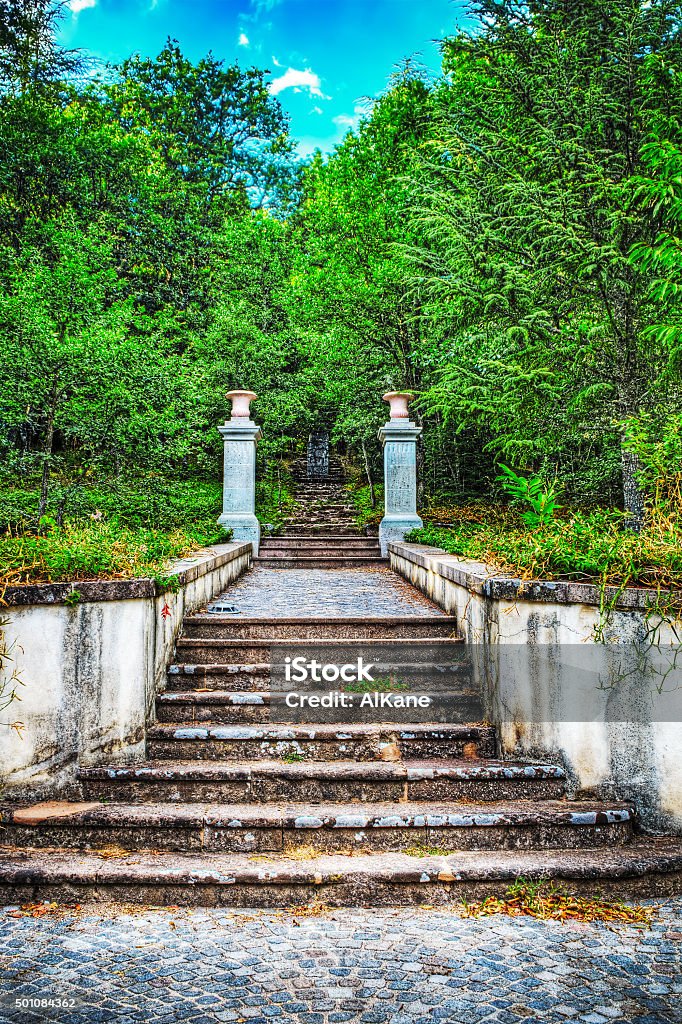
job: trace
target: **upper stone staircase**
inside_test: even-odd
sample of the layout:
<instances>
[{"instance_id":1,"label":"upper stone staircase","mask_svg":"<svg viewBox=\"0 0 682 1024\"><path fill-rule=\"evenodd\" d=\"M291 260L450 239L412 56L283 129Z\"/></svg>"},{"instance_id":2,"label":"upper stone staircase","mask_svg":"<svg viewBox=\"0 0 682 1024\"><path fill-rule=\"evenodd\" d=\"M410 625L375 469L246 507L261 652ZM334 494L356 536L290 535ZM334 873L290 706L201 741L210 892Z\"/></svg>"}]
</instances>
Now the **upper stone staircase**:
<instances>
[{"instance_id":1,"label":"upper stone staircase","mask_svg":"<svg viewBox=\"0 0 682 1024\"><path fill-rule=\"evenodd\" d=\"M296 504L289 520L280 534L262 539L258 562L266 566L294 568L337 568L384 564L378 539L360 531L356 524L355 509L345 487L345 474L340 458L330 457L328 476L309 478L305 459L298 459L292 464Z\"/></svg>"}]
</instances>

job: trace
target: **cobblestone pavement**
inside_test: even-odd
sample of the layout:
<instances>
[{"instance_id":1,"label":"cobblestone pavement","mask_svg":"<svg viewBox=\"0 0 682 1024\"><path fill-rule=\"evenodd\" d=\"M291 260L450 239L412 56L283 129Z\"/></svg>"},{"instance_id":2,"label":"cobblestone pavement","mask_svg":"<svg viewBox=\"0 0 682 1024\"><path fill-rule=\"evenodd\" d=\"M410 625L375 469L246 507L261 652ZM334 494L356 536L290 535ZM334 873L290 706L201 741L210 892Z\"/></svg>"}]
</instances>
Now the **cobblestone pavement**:
<instances>
[{"instance_id":1,"label":"cobblestone pavement","mask_svg":"<svg viewBox=\"0 0 682 1024\"><path fill-rule=\"evenodd\" d=\"M620 926L614 932L595 924L569 924L503 917L468 919L451 910L334 910L315 916L296 916L296 912L91 908L40 919L9 917L10 911L0 909L0 1021L14 1022L60 1020L68 1024L87 1022L247 1022L253 1024L331 1024L348 1021L370 1024L430 1024L434 1021L509 1024L519 1021L658 1024L682 1021L682 899L666 903L649 932ZM74 1008L31 1011L15 1007L15 999L49 997L76 1000Z\"/></svg>"},{"instance_id":2,"label":"cobblestone pavement","mask_svg":"<svg viewBox=\"0 0 682 1024\"><path fill-rule=\"evenodd\" d=\"M396 573L386 567L365 566L361 568L331 569L270 568L256 565L227 589L221 597L237 607L242 614L252 616L365 616L443 614L441 610Z\"/></svg>"}]
</instances>

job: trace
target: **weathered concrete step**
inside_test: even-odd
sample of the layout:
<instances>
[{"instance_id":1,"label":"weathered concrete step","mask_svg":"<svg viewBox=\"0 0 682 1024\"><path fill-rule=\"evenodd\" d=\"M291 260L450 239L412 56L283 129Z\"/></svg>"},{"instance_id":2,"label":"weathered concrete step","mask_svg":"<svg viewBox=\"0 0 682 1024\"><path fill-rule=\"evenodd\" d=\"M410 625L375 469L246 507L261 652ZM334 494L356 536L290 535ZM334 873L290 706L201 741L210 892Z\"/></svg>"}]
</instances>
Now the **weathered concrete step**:
<instances>
[{"instance_id":1,"label":"weathered concrete step","mask_svg":"<svg viewBox=\"0 0 682 1024\"><path fill-rule=\"evenodd\" d=\"M347 492L342 488L340 489L332 487L320 486L322 487L310 487L297 491L294 498L296 511L306 512L322 510L337 511L341 510L350 514L357 514L354 504L348 500Z\"/></svg>"},{"instance_id":2,"label":"weathered concrete step","mask_svg":"<svg viewBox=\"0 0 682 1024\"><path fill-rule=\"evenodd\" d=\"M63 903L98 901L163 906L242 906L258 908L295 907L311 903L317 906L384 906L445 905L502 895L509 884L521 877L532 881L550 878L583 895L604 893L623 898L662 897L679 894L682 878L682 843L681 839L640 839L626 846L585 850L462 852L452 856L411 856L401 853L345 856L325 855L310 859L218 854L152 855L140 852L116 857L91 852L74 854L73 850L38 851L31 849L0 850L0 904L29 904L44 901Z\"/></svg>"},{"instance_id":3,"label":"weathered concrete step","mask_svg":"<svg viewBox=\"0 0 682 1024\"><path fill-rule=\"evenodd\" d=\"M318 536L323 536L332 535L335 537L340 536L355 537L355 538L368 536L365 532L356 527L343 530L336 526L315 524L311 526L305 524L284 526L280 536L291 537L310 536L314 534Z\"/></svg>"},{"instance_id":4,"label":"weathered concrete step","mask_svg":"<svg viewBox=\"0 0 682 1024\"><path fill-rule=\"evenodd\" d=\"M304 546L300 545L290 548L284 545L277 547L261 547L258 558L287 558L291 559L306 558L318 560L332 558L342 558L345 562L348 558L368 560L372 561L377 558L381 558L381 550L378 544L368 546L364 548L346 548L344 544L330 545L323 544L315 545L309 544Z\"/></svg>"},{"instance_id":5,"label":"weathered concrete step","mask_svg":"<svg viewBox=\"0 0 682 1024\"><path fill-rule=\"evenodd\" d=\"M289 852L306 845L325 853L406 849L421 844L424 848L444 850L561 849L623 845L631 840L636 813L628 804L619 804L516 801L485 804L386 802L366 804L252 803L241 804L153 803L45 803L1 812L4 842L17 846L91 848L118 846L128 850L154 849L183 852L195 851L244 853Z\"/></svg>"},{"instance_id":6,"label":"weathered concrete step","mask_svg":"<svg viewBox=\"0 0 682 1024\"><path fill-rule=\"evenodd\" d=\"M496 761L439 761L383 762L284 762L278 761L228 762L147 762L136 766L84 768L79 773L85 799L105 799L120 802L267 802L279 800L315 803L333 802L430 801L501 801L525 799L560 799L564 794L565 776L560 766L544 764L531 765Z\"/></svg>"},{"instance_id":7,"label":"weathered concrete step","mask_svg":"<svg viewBox=\"0 0 682 1024\"><path fill-rule=\"evenodd\" d=\"M340 538L330 535L327 539L321 536L306 539L290 538L284 538L276 540L265 540L261 542L260 551L264 553L282 552L308 554L342 554L346 553L355 555L362 554L375 554L380 548L377 538Z\"/></svg>"},{"instance_id":8,"label":"weathered concrete step","mask_svg":"<svg viewBox=\"0 0 682 1024\"><path fill-rule=\"evenodd\" d=\"M271 684L271 663L238 664L188 664L172 664L168 670L166 691L194 691L198 692L221 691L239 692L244 691L257 692L269 689ZM445 665L439 665L435 674L421 663L400 665L400 670L413 690L417 686L428 687L429 692L454 691L471 696L476 695L470 680L470 666L464 650L460 648L461 656L451 660ZM390 673L391 669L387 667L385 672ZM379 664L378 669L383 672L383 668Z\"/></svg>"},{"instance_id":9,"label":"weathered concrete step","mask_svg":"<svg viewBox=\"0 0 682 1024\"><path fill-rule=\"evenodd\" d=\"M181 637L176 646L178 661L196 664L246 664L267 662L272 644L285 642L283 638L275 637L256 639L195 638ZM437 647L443 658L450 655L448 647L456 648L464 642L459 638L418 636L407 639L398 637L372 637L381 647L383 653L388 655L393 647L396 651L394 664L399 665L405 660L405 652L408 648L415 652L421 647L427 653ZM363 655L366 660L370 659L371 649L368 644L368 638L347 637L339 638L315 639L314 646L319 654L327 647L336 652L341 644L345 652L357 649L358 656ZM309 650L313 642L310 638L286 638L286 645L293 650L299 647L304 654ZM458 653L453 650L452 657L458 657ZM273 630L277 620L273 620Z\"/></svg>"},{"instance_id":10,"label":"weathered concrete step","mask_svg":"<svg viewBox=\"0 0 682 1024\"><path fill-rule=\"evenodd\" d=\"M348 493L343 485L336 482L332 482L328 483L324 482L311 482L296 488L294 497L297 502L302 503L309 499L333 502L349 505L348 497Z\"/></svg>"},{"instance_id":11,"label":"weathered concrete step","mask_svg":"<svg viewBox=\"0 0 682 1024\"><path fill-rule=\"evenodd\" d=\"M228 639L308 639L312 640L337 639L343 643L347 637L379 639L427 637L436 638L449 638L457 633L457 617L442 614L348 617L334 619L326 617L316 617L303 619L295 617L269 618L204 613L190 616L183 620L183 636L187 639L205 638Z\"/></svg>"},{"instance_id":12,"label":"weathered concrete step","mask_svg":"<svg viewBox=\"0 0 682 1024\"><path fill-rule=\"evenodd\" d=\"M325 534L324 543L337 543L347 545L349 550L359 547L363 547L367 544L379 544L378 537L369 537L365 534L358 534L354 531L353 534ZM289 535L281 534L261 540L261 547L266 543L279 544L281 543L303 545L308 543L315 544L321 543L321 537L317 531L316 534L295 534Z\"/></svg>"},{"instance_id":13,"label":"weathered concrete step","mask_svg":"<svg viewBox=\"0 0 682 1024\"><path fill-rule=\"evenodd\" d=\"M354 551L378 545L378 538L359 535L344 536L332 534L322 537L318 534L309 535L301 534L301 535L269 537L261 540L261 549L265 546L270 547L275 546L279 547L284 546L300 549L332 546Z\"/></svg>"},{"instance_id":14,"label":"weathered concrete step","mask_svg":"<svg viewBox=\"0 0 682 1024\"><path fill-rule=\"evenodd\" d=\"M378 555L317 555L311 556L298 554L289 556L285 555L271 556L267 554L254 558L254 565L258 565L268 568L298 568L329 569L358 568L364 566L388 566L389 560Z\"/></svg>"},{"instance_id":15,"label":"weathered concrete step","mask_svg":"<svg viewBox=\"0 0 682 1024\"><path fill-rule=\"evenodd\" d=\"M285 568L353 568L365 565L388 565L388 560L378 555L328 555L324 554L316 555L287 555L283 553L278 555L267 554L254 558L254 563L264 567Z\"/></svg>"},{"instance_id":16,"label":"weathered concrete step","mask_svg":"<svg viewBox=\"0 0 682 1024\"><path fill-rule=\"evenodd\" d=\"M189 760L199 759L230 760L289 758L300 760L335 761L339 760L386 761L444 758L473 757L487 758L495 756L495 732L491 727L478 725L412 723L408 725L351 723L346 725L320 723L305 725L180 726L172 725L156 725L148 730L147 753L150 758Z\"/></svg>"},{"instance_id":17,"label":"weathered concrete step","mask_svg":"<svg viewBox=\"0 0 682 1024\"><path fill-rule=\"evenodd\" d=\"M173 664L168 668L167 691L192 689L210 691L218 690L223 691L257 691L269 684L271 669L270 663L238 664Z\"/></svg>"},{"instance_id":18,"label":"weathered concrete step","mask_svg":"<svg viewBox=\"0 0 682 1024\"><path fill-rule=\"evenodd\" d=\"M351 524L355 522L356 518L356 514L351 510L331 509L321 506L318 508L309 505L297 510L293 518L298 525L305 525L309 523L318 523L327 525L340 524Z\"/></svg>"},{"instance_id":19,"label":"weathered concrete step","mask_svg":"<svg viewBox=\"0 0 682 1024\"><path fill-rule=\"evenodd\" d=\"M157 721L161 723L194 724L238 724L278 722L312 722L320 719L320 705L293 710L288 702L290 691L250 691L238 692L189 690L168 692L158 696L156 702ZM387 721L394 722L397 714L403 714L415 721L453 723L466 723L482 718L483 708L477 687L464 685L459 691L413 692L395 691L385 696L380 691L377 695L351 694L353 721L369 723ZM328 721L343 721L350 713L342 709L328 717Z\"/></svg>"}]
</instances>

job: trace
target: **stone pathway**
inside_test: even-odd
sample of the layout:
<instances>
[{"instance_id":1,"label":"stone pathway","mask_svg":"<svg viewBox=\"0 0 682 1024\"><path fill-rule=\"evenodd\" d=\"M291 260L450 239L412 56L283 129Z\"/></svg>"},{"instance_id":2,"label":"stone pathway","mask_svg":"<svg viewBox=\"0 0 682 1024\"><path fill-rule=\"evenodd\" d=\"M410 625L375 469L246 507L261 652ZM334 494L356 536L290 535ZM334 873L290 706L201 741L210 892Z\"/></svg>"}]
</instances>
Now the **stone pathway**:
<instances>
[{"instance_id":1,"label":"stone pathway","mask_svg":"<svg viewBox=\"0 0 682 1024\"><path fill-rule=\"evenodd\" d=\"M355 616L435 615L444 613L396 573L385 566L337 569L301 568L297 569L273 568L257 565L229 587L222 598L246 616L332 616L336 617Z\"/></svg>"},{"instance_id":2,"label":"stone pathway","mask_svg":"<svg viewBox=\"0 0 682 1024\"><path fill-rule=\"evenodd\" d=\"M506 918L466 919L453 912L426 910L338 910L311 917L288 912L251 911L90 909L42 919L13 919L0 910L0 1020L20 1024L57 1019L65 1024L156 1022L245 1022L255 1024L333 1024L349 1021L365 1024L410 1024L541 1021L545 1024L573 1021L589 1024L659 1024L682 1021L682 899L667 902L649 932L623 926L611 931L602 926ZM15 998L75 999L74 1008L29 1010L15 1007Z\"/></svg>"}]
</instances>

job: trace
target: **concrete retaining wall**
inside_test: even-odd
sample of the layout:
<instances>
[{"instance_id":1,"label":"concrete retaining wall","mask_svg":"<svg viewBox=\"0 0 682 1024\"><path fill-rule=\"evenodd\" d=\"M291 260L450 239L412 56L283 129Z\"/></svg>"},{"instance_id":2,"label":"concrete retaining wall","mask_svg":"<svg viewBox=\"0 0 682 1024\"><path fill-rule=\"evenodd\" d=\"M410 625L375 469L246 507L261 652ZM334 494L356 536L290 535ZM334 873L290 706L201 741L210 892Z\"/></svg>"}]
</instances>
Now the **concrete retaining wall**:
<instances>
[{"instance_id":1,"label":"concrete retaining wall","mask_svg":"<svg viewBox=\"0 0 682 1024\"><path fill-rule=\"evenodd\" d=\"M165 686L165 674L184 615L199 609L250 566L251 544L233 543L216 546L174 564L170 574L177 577L177 589L162 590L153 580L105 581L10 588L3 595L2 617L11 620L4 630L7 642L15 644L12 658L23 685L19 691L21 699L0 712L0 794L3 800L77 794L76 773L77 766L128 762L144 756L145 727L157 692ZM18 720L24 725L20 733L7 729L7 724ZM76 603L68 603L74 590L78 596Z\"/></svg>"},{"instance_id":2,"label":"concrete retaining wall","mask_svg":"<svg viewBox=\"0 0 682 1024\"><path fill-rule=\"evenodd\" d=\"M682 656L674 627L651 611L656 598L650 591L634 589L607 592L608 616L600 611L600 593L595 585L518 580L494 572L487 565L450 556L436 548L402 543L389 546L391 566L447 612L458 616L459 628L469 646L475 676L481 687L487 719L498 729L503 757L558 760L567 770L573 793L635 800L647 829L682 835ZM602 625L604 643L596 642L595 634Z\"/></svg>"}]
</instances>

